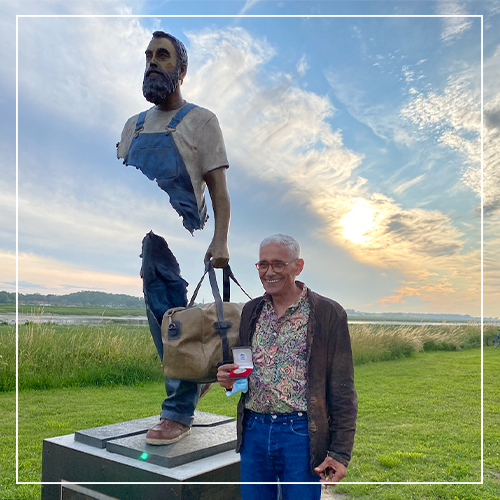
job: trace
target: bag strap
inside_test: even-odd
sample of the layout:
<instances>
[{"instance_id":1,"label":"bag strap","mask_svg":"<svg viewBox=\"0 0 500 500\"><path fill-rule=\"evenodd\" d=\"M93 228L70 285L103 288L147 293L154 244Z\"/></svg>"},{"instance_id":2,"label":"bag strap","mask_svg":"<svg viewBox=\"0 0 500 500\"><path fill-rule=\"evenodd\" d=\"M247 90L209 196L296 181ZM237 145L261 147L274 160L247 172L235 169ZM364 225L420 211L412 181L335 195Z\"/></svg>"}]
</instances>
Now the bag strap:
<instances>
[{"instance_id":1,"label":"bag strap","mask_svg":"<svg viewBox=\"0 0 500 500\"><path fill-rule=\"evenodd\" d=\"M231 271L229 266L226 266L223 270L223 302L230 302L230 278L229 274Z\"/></svg>"},{"instance_id":2,"label":"bag strap","mask_svg":"<svg viewBox=\"0 0 500 500\"><path fill-rule=\"evenodd\" d=\"M223 302L230 302L230 283L229 279L233 280L233 281L251 301L252 298L245 290L237 280L234 275L229 265L227 265L223 270Z\"/></svg>"},{"instance_id":3,"label":"bag strap","mask_svg":"<svg viewBox=\"0 0 500 500\"><path fill-rule=\"evenodd\" d=\"M232 325L232 323L224 320L223 309L223 302L221 298L214 268L211 259L205 263L205 271L195 290L188 306L188 308L192 307L205 276L208 273L213 296L216 306L218 320L213 324L214 328L218 330L221 338L222 345L223 359L222 363L231 363L232 361L229 350L229 344L227 336L227 331ZM225 302L229 302L229 279L231 278L242 290L251 300L251 298L237 281L228 264L223 272L224 285L223 292Z\"/></svg>"},{"instance_id":4,"label":"bag strap","mask_svg":"<svg viewBox=\"0 0 500 500\"><path fill-rule=\"evenodd\" d=\"M214 268L211 260L205 265L208 269L209 279L216 306L218 320L213 325L216 330L218 330L221 339L222 355L223 353L222 363L229 363L231 362L228 338L227 337L227 331L232 325L232 323L224 320L223 307L217 282Z\"/></svg>"}]
</instances>

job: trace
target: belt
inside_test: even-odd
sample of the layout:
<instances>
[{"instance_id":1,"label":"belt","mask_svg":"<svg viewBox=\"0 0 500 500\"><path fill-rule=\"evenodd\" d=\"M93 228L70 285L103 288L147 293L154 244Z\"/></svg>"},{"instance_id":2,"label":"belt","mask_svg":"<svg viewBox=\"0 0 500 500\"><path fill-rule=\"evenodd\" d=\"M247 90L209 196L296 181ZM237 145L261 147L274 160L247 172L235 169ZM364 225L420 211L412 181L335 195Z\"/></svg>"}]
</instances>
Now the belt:
<instances>
[{"instance_id":1,"label":"belt","mask_svg":"<svg viewBox=\"0 0 500 500\"><path fill-rule=\"evenodd\" d=\"M245 412L245 417L255 419L263 423L269 423L278 422L282 423L303 418L307 420L307 413L301 411L297 412L281 413L272 413L268 414L255 412L247 409Z\"/></svg>"}]
</instances>

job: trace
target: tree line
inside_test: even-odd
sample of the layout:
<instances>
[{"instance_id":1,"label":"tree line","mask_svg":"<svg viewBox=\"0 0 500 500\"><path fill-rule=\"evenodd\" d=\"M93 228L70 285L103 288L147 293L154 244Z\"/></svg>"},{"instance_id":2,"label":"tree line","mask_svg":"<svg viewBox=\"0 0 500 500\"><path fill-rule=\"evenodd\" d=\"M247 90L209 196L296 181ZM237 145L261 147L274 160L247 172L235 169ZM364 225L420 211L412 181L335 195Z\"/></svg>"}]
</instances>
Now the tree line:
<instances>
[{"instance_id":1,"label":"tree line","mask_svg":"<svg viewBox=\"0 0 500 500\"><path fill-rule=\"evenodd\" d=\"M45 295L37 293L29 294L25 294L19 293L19 303L39 305L39 304L65 306L102 306L120 308L145 309L144 299L124 294L116 294L93 291L81 291L63 295L59 295L51 294ZM0 291L0 304L12 304L16 302L15 293Z\"/></svg>"}]
</instances>

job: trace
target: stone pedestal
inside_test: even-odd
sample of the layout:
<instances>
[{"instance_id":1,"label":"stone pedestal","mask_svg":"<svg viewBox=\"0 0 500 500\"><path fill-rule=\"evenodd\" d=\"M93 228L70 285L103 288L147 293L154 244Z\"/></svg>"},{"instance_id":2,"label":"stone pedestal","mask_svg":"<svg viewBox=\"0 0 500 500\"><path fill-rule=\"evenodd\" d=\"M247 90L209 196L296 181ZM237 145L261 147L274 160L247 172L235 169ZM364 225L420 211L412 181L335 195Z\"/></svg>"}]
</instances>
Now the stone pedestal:
<instances>
[{"instance_id":1,"label":"stone pedestal","mask_svg":"<svg viewBox=\"0 0 500 500\"><path fill-rule=\"evenodd\" d=\"M145 444L145 432L158 422L158 416L79 431L74 434L44 440L42 468L42 500L77 499L160 500L210 500L222 495L225 500L239 500L239 455L235 453L236 435L236 422L231 418L197 411L191 434L169 446L153 446Z\"/></svg>"}]
</instances>

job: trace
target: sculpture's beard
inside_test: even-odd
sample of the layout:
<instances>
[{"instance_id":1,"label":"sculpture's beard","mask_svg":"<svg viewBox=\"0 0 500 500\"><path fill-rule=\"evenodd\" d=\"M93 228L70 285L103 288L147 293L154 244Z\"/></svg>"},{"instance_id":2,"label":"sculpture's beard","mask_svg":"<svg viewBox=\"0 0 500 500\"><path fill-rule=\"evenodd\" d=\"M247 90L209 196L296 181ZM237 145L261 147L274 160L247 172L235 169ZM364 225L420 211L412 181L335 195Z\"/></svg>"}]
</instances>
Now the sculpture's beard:
<instances>
[{"instance_id":1,"label":"sculpture's beard","mask_svg":"<svg viewBox=\"0 0 500 500\"><path fill-rule=\"evenodd\" d=\"M143 82L143 94L147 101L154 103L155 105L159 105L165 102L168 97L175 91L178 82L179 74L179 70L177 69L171 72L166 72L158 68L151 68L146 71ZM157 73L152 75L151 73Z\"/></svg>"}]
</instances>

